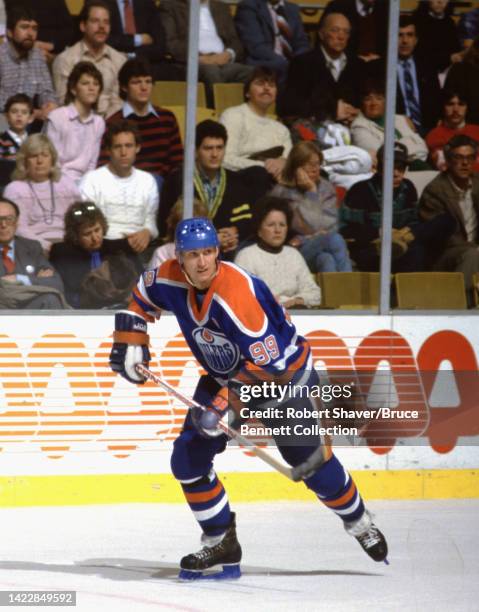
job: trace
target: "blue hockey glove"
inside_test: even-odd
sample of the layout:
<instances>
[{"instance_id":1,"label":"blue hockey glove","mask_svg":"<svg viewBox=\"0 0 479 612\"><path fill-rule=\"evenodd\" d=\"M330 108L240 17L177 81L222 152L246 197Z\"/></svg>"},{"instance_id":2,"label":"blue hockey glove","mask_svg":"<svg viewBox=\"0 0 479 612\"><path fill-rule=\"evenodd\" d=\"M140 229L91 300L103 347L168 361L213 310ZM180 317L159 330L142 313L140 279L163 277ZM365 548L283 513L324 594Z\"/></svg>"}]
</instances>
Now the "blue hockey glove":
<instances>
[{"instance_id":1,"label":"blue hockey glove","mask_svg":"<svg viewBox=\"0 0 479 612\"><path fill-rule=\"evenodd\" d=\"M140 316L128 311L121 311L115 314L115 330L113 338L113 343L109 359L111 369L116 372L130 382L137 384L144 384L145 380L136 370L136 365L142 364L147 367L151 358L148 346L149 344L149 337L147 333L147 322Z\"/></svg>"}]
</instances>

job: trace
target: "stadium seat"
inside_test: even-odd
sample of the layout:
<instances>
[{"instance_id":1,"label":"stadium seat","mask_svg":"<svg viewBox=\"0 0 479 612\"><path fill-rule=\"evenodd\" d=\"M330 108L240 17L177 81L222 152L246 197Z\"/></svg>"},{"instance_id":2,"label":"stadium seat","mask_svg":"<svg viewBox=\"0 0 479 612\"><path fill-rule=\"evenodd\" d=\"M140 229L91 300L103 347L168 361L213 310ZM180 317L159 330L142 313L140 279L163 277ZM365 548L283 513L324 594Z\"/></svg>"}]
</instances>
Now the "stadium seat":
<instances>
[{"instance_id":1,"label":"stadium seat","mask_svg":"<svg viewBox=\"0 0 479 612\"><path fill-rule=\"evenodd\" d=\"M215 105L215 109L219 117L226 108L227 108L241 104L244 102L243 93L243 83L214 83L213 88Z\"/></svg>"},{"instance_id":2,"label":"stadium seat","mask_svg":"<svg viewBox=\"0 0 479 612\"><path fill-rule=\"evenodd\" d=\"M186 106L186 90L187 84L183 81L156 81L154 84L152 94L152 100L153 104L163 107L178 106ZM197 96L197 106L202 107L206 107L206 101L205 88L203 83L198 83Z\"/></svg>"},{"instance_id":3,"label":"stadium seat","mask_svg":"<svg viewBox=\"0 0 479 612\"><path fill-rule=\"evenodd\" d=\"M466 309L467 305L463 273L458 272L422 272L418 273L399 273L395 275L395 280L398 308L403 309Z\"/></svg>"},{"instance_id":4,"label":"stadium seat","mask_svg":"<svg viewBox=\"0 0 479 612\"><path fill-rule=\"evenodd\" d=\"M79 15L82 9L84 4L84 0L66 0L66 4L69 11L71 15L75 15L73 16Z\"/></svg>"},{"instance_id":5,"label":"stadium seat","mask_svg":"<svg viewBox=\"0 0 479 612\"><path fill-rule=\"evenodd\" d=\"M474 273L473 278L473 288L474 304L477 309L479 306L479 273Z\"/></svg>"},{"instance_id":6,"label":"stadium seat","mask_svg":"<svg viewBox=\"0 0 479 612\"><path fill-rule=\"evenodd\" d=\"M177 120L182 141L184 144L185 130L185 125L186 107L183 105L162 105L162 107L173 112ZM196 124L206 119L216 119L216 114L214 110L204 107L196 107Z\"/></svg>"},{"instance_id":7,"label":"stadium seat","mask_svg":"<svg viewBox=\"0 0 479 612\"><path fill-rule=\"evenodd\" d=\"M379 273L365 272L325 272L317 274L317 281L321 289L322 295L321 308L327 308L352 309L370 309L378 307L379 299Z\"/></svg>"}]
</instances>

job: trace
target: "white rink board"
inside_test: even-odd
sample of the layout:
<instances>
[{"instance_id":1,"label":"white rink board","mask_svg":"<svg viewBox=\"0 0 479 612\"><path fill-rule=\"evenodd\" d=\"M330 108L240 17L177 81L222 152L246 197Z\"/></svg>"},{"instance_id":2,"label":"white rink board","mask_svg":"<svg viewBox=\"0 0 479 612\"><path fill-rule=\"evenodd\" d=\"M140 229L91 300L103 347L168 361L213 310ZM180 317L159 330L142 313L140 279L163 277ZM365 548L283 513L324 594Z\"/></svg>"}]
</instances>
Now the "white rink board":
<instances>
[{"instance_id":1,"label":"white rink board","mask_svg":"<svg viewBox=\"0 0 479 612\"><path fill-rule=\"evenodd\" d=\"M172 442L182 422L183 412L179 404L154 387L136 387L110 373L107 362L113 320L109 316L47 317L8 316L0 320L0 468L5 476L33 475L170 473L169 458ZM476 317L466 316L337 316L298 316L293 319L300 333L322 338L331 337L351 359L352 368L357 348L374 334L395 332L410 349L411 359L417 364L418 355L444 350L443 367L461 369L472 363L476 373L479 355L479 328ZM479 464L477 448L473 446L457 446L447 454L436 453L427 442L424 446L397 446L387 455L377 455L368 448L337 450L338 456L347 460L349 469L478 468ZM181 338L174 339L180 333L175 317L165 315L159 323L149 326L154 357L150 366L188 395L192 394L199 371L196 362L190 356ZM223 471L265 471L266 466L235 447L218 457L217 468ZM337 348L335 344L327 354L333 359Z\"/></svg>"}]
</instances>

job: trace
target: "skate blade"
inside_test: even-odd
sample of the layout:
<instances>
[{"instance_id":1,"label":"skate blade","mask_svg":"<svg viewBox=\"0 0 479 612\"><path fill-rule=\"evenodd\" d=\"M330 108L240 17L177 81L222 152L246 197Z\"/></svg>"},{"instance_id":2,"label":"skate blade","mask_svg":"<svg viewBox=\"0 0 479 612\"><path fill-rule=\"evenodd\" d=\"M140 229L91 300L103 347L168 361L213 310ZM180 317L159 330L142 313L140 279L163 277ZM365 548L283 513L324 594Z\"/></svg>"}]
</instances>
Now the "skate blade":
<instances>
[{"instance_id":1,"label":"skate blade","mask_svg":"<svg viewBox=\"0 0 479 612\"><path fill-rule=\"evenodd\" d=\"M234 564L230 565L223 565L223 570L218 572L204 574L203 571L197 571L181 569L178 576L180 581L209 580L230 580L239 579L241 576L241 570L239 564Z\"/></svg>"},{"instance_id":2,"label":"skate blade","mask_svg":"<svg viewBox=\"0 0 479 612\"><path fill-rule=\"evenodd\" d=\"M386 565L390 565L390 564L387 558L386 559L385 557L384 562Z\"/></svg>"}]
</instances>

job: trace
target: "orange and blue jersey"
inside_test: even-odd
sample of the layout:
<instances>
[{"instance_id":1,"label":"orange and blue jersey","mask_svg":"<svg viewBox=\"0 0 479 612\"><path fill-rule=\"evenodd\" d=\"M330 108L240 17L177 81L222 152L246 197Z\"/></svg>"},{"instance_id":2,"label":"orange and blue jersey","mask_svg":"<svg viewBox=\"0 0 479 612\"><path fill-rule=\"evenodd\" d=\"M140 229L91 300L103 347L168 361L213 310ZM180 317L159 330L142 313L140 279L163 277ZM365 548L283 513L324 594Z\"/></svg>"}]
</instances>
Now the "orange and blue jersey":
<instances>
[{"instance_id":1,"label":"orange and blue jersey","mask_svg":"<svg viewBox=\"0 0 479 612\"><path fill-rule=\"evenodd\" d=\"M292 372L299 374L307 367L311 368L310 346L298 335L294 326L265 283L234 264L227 262L219 262L217 273L207 291L198 299L198 293L188 282L177 260L168 260L155 270L148 270L143 273L133 293L134 301L130 307L150 320L159 316L162 311L169 311L175 314L186 341L198 361L206 371L220 382L226 381L228 376L239 371L253 377L266 374L276 379Z\"/></svg>"}]
</instances>

